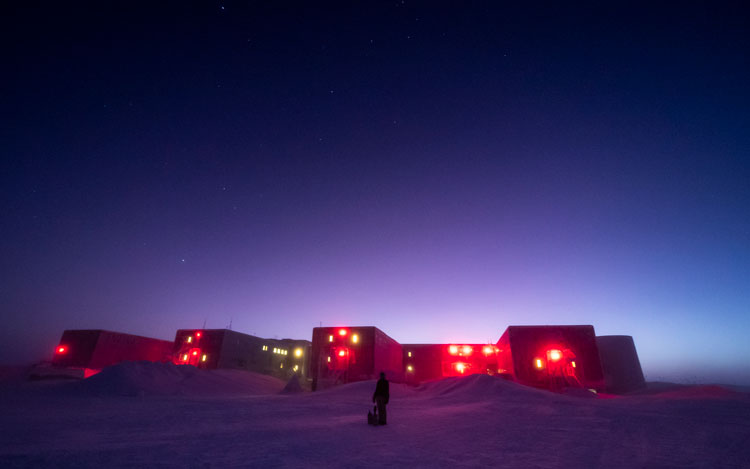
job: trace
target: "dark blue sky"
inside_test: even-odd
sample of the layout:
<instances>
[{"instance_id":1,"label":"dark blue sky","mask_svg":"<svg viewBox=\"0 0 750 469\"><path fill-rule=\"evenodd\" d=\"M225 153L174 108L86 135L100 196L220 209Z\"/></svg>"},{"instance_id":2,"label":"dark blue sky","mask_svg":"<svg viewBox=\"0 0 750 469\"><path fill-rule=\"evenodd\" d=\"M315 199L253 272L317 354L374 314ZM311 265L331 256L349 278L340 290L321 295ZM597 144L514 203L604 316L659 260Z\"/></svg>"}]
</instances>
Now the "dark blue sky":
<instances>
[{"instance_id":1,"label":"dark blue sky","mask_svg":"<svg viewBox=\"0 0 750 469\"><path fill-rule=\"evenodd\" d=\"M750 209L750 64L750 13L743 4L683 3L676 5L577 6L556 2L522 10L495 2L418 3L214 2L61 4L3 5L3 72L1 292L0 363L19 363L48 357L64 328L102 328L172 339L177 328L226 326L263 336L307 338L318 323L376 325L401 342L494 342L510 324L593 324L599 334L633 334L647 378L750 383Z\"/></svg>"}]
</instances>

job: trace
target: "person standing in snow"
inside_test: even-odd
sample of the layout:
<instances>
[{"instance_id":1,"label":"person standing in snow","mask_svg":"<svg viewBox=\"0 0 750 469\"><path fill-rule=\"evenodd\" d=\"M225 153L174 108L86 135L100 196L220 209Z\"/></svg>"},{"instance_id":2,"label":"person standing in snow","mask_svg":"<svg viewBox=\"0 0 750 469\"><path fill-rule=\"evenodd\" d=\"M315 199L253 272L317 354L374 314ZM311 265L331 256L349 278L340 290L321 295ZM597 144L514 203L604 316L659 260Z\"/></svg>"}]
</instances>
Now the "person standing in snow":
<instances>
[{"instance_id":1,"label":"person standing in snow","mask_svg":"<svg viewBox=\"0 0 750 469\"><path fill-rule=\"evenodd\" d=\"M380 378L377 382L375 391L373 395L372 401L377 404L378 416L378 425L386 425L386 406L389 401L389 383L385 377L385 373L381 371Z\"/></svg>"}]
</instances>

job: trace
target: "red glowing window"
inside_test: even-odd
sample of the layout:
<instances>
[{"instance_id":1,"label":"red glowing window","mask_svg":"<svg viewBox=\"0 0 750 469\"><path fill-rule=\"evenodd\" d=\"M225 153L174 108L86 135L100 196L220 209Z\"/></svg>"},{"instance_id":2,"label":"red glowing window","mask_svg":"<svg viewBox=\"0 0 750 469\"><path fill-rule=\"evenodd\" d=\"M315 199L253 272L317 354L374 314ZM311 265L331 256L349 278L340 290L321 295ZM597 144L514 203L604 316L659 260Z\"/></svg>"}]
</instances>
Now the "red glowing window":
<instances>
[{"instance_id":1,"label":"red glowing window","mask_svg":"<svg viewBox=\"0 0 750 469\"><path fill-rule=\"evenodd\" d=\"M58 346L58 347L56 350L56 351L58 354L62 354L67 352L67 347L65 346Z\"/></svg>"},{"instance_id":2,"label":"red glowing window","mask_svg":"<svg viewBox=\"0 0 750 469\"><path fill-rule=\"evenodd\" d=\"M449 353L453 355L456 355L458 352L458 346L454 345L450 345L449 348Z\"/></svg>"},{"instance_id":3,"label":"red glowing window","mask_svg":"<svg viewBox=\"0 0 750 469\"><path fill-rule=\"evenodd\" d=\"M562 357L562 353L560 350L556 349L552 349L547 351L547 354L548 360L553 361L557 361L561 359Z\"/></svg>"},{"instance_id":4,"label":"red glowing window","mask_svg":"<svg viewBox=\"0 0 750 469\"><path fill-rule=\"evenodd\" d=\"M344 336L347 334L347 330L345 329L341 329L338 331L339 335Z\"/></svg>"},{"instance_id":5,"label":"red glowing window","mask_svg":"<svg viewBox=\"0 0 750 469\"><path fill-rule=\"evenodd\" d=\"M202 334L200 331L197 331L195 334L196 338L200 338Z\"/></svg>"},{"instance_id":6,"label":"red glowing window","mask_svg":"<svg viewBox=\"0 0 750 469\"><path fill-rule=\"evenodd\" d=\"M344 357L346 354L345 350L340 350L338 353L338 354L340 357Z\"/></svg>"},{"instance_id":7,"label":"red glowing window","mask_svg":"<svg viewBox=\"0 0 750 469\"><path fill-rule=\"evenodd\" d=\"M456 370L460 373L464 373L466 367L465 364L461 363L457 363L455 366Z\"/></svg>"},{"instance_id":8,"label":"red glowing window","mask_svg":"<svg viewBox=\"0 0 750 469\"><path fill-rule=\"evenodd\" d=\"M487 355L491 354L493 351L492 347L486 346L485 346L483 350L483 352Z\"/></svg>"},{"instance_id":9,"label":"red glowing window","mask_svg":"<svg viewBox=\"0 0 750 469\"><path fill-rule=\"evenodd\" d=\"M199 352L196 350L195 349L192 353L193 356L197 356Z\"/></svg>"},{"instance_id":10,"label":"red glowing window","mask_svg":"<svg viewBox=\"0 0 750 469\"><path fill-rule=\"evenodd\" d=\"M463 345L462 351L464 355L468 355L472 353L473 350L471 346L465 345L464 347Z\"/></svg>"}]
</instances>

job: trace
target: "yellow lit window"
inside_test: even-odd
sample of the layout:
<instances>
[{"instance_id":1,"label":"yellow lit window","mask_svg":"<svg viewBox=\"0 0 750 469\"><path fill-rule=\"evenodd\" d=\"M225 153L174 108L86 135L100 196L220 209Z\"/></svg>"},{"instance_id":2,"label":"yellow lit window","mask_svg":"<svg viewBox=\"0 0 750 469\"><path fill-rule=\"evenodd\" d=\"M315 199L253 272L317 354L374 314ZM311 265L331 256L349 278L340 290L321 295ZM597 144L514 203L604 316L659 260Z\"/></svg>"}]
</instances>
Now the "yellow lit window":
<instances>
[{"instance_id":1,"label":"yellow lit window","mask_svg":"<svg viewBox=\"0 0 750 469\"><path fill-rule=\"evenodd\" d=\"M333 335L329 335L329 342L333 342Z\"/></svg>"},{"instance_id":2,"label":"yellow lit window","mask_svg":"<svg viewBox=\"0 0 750 469\"><path fill-rule=\"evenodd\" d=\"M293 368L294 371L298 371L299 367L298 365L295 365Z\"/></svg>"},{"instance_id":3,"label":"yellow lit window","mask_svg":"<svg viewBox=\"0 0 750 469\"><path fill-rule=\"evenodd\" d=\"M407 371L410 372L414 371L413 370L413 369L412 365L408 365L407 367Z\"/></svg>"},{"instance_id":4,"label":"yellow lit window","mask_svg":"<svg viewBox=\"0 0 750 469\"><path fill-rule=\"evenodd\" d=\"M301 348L297 348L295 351L295 356L297 357L301 357L302 355L302 350Z\"/></svg>"},{"instance_id":5,"label":"yellow lit window","mask_svg":"<svg viewBox=\"0 0 750 469\"><path fill-rule=\"evenodd\" d=\"M202 354L202 358L201 361L204 362L207 360L207 356L205 353L203 356Z\"/></svg>"},{"instance_id":6,"label":"yellow lit window","mask_svg":"<svg viewBox=\"0 0 750 469\"><path fill-rule=\"evenodd\" d=\"M408 354L408 357L412 357L412 352L410 351L406 354Z\"/></svg>"},{"instance_id":7,"label":"yellow lit window","mask_svg":"<svg viewBox=\"0 0 750 469\"><path fill-rule=\"evenodd\" d=\"M352 337L352 342L354 343L358 343L358 336L357 334L353 334Z\"/></svg>"},{"instance_id":8,"label":"yellow lit window","mask_svg":"<svg viewBox=\"0 0 750 469\"><path fill-rule=\"evenodd\" d=\"M188 342L186 343L192 343L192 336L188 336L186 341Z\"/></svg>"}]
</instances>

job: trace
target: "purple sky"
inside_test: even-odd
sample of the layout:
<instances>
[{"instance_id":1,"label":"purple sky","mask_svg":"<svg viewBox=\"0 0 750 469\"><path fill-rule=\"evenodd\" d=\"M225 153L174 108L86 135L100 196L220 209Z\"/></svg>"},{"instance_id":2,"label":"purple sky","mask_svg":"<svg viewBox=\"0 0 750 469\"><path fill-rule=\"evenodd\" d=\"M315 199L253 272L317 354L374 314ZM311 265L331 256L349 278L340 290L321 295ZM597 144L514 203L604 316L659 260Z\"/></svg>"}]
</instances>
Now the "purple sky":
<instances>
[{"instance_id":1,"label":"purple sky","mask_svg":"<svg viewBox=\"0 0 750 469\"><path fill-rule=\"evenodd\" d=\"M109 5L3 5L6 58L1 186L0 301L4 326L0 335L0 363L23 363L50 357L63 329L101 328L171 339L178 328L223 327L267 337L310 338L314 325L376 325L401 342L495 342L509 324L593 324L598 334L633 335L647 378L750 384L750 173L749 90L750 13L744 5L621 8L551 4L520 11L495 2L436 7L434 2L324 3L267 2L265 6L212 2Z\"/></svg>"}]
</instances>

